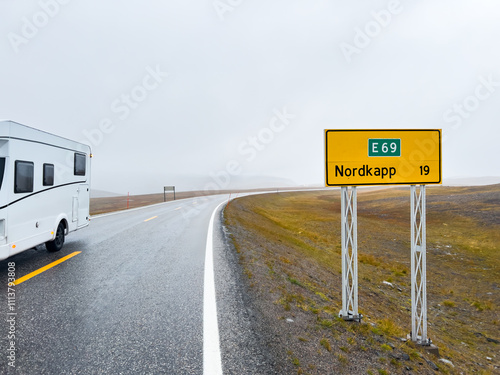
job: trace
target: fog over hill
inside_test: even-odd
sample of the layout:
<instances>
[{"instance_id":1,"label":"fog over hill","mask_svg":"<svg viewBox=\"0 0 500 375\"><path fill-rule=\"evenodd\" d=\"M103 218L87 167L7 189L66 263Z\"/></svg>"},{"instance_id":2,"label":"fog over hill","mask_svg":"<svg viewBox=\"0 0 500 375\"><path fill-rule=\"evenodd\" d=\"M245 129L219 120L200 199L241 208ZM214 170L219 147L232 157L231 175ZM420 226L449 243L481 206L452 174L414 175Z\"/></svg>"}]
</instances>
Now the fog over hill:
<instances>
[{"instance_id":1,"label":"fog over hill","mask_svg":"<svg viewBox=\"0 0 500 375\"><path fill-rule=\"evenodd\" d=\"M115 193L101 190L95 189L91 189L90 193L90 197L93 198L105 198L114 197L122 195L122 194Z\"/></svg>"},{"instance_id":2,"label":"fog over hill","mask_svg":"<svg viewBox=\"0 0 500 375\"><path fill-rule=\"evenodd\" d=\"M302 186L289 179L266 176L232 176L225 172L212 173L209 179L203 176L157 176L157 184L145 184L138 180L132 180L124 181L119 185L123 187L112 192L100 189L93 189L91 195L93 198L102 197L110 197L129 194L134 195L163 193L163 186L175 186L176 191L207 191L230 190L241 190L267 188L288 188ZM315 184L314 187L322 187L322 184Z\"/></svg>"},{"instance_id":3,"label":"fog over hill","mask_svg":"<svg viewBox=\"0 0 500 375\"><path fill-rule=\"evenodd\" d=\"M443 185L448 186L476 186L487 185L500 184L500 176L486 176L484 177L452 177L443 179Z\"/></svg>"}]
</instances>

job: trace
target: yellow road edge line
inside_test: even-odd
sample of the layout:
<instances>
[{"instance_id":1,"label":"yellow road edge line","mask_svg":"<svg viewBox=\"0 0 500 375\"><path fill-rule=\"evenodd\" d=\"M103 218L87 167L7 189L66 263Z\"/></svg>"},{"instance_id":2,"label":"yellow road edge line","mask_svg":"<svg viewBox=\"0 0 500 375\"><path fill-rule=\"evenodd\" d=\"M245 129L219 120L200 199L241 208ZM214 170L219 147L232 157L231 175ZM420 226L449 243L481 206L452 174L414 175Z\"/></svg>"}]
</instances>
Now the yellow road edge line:
<instances>
[{"instance_id":1,"label":"yellow road edge line","mask_svg":"<svg viewBox=\"0 0 500 375\"><path fill-rule=\"evenodd\" d=\"M148 219L144 220L144 222L146 222L154 219L158 217L159 216L155 216L153 217L152 217Z\"/></svg>"},{"instance_id":2,"label":"yellow road edge line","mask_svg":"<svg viewBox=\"0 0 500 375\"><path fill-rule=\"evenodd\" d=\"M175 210L178 210L182 208L183 207L179 207L175 208Z\"/></svg>"},{"instance_id":3,"label":"yellow road edge line","mask_svg":"<svg viewBox=\"0 0 500 375\"><path fill-rule=\"evenodd\" d=\"M14 285L18 285L41 273L46 271L51 268L75 256L81 253L81 251L76 251L64 257L45 266L26 275L14 281Z\"/></svg>"}]
</instances>

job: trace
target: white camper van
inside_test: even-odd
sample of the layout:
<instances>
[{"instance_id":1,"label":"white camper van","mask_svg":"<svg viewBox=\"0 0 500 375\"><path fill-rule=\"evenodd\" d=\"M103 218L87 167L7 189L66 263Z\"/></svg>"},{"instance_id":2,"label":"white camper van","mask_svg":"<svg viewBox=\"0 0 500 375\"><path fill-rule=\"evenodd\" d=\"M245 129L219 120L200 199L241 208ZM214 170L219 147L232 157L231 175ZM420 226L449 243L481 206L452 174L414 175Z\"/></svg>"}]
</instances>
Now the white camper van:
<instances>
[{"instance_id":1,"label":"white camper van","mask_svg":"<svg viewBox=\"0 0 500 375\"><path fill-rule=\"evenodd\" d=\"M57 251L61 249L68 233L87 226L89 221L90 173L91 150L89 146L10 121L0 121L0 260L36 246L45 243L48 251Z\"/></svg>"}]
</instances>

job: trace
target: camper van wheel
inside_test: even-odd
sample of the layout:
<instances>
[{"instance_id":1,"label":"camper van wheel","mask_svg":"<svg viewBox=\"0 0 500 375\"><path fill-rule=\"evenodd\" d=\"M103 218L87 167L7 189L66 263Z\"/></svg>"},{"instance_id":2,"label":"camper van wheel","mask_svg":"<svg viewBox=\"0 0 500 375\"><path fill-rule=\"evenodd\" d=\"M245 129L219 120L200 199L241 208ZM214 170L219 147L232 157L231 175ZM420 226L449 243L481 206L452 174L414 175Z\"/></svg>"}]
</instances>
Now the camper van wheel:
<instances>
[{"instance_id":1,"label":"camper van wheel","mask_svg":"<svg viewBox=\"0 0 500 375\"><path fill-rule=\"evenodd\" d=\"M55 252L60 250L63 246L65 238L65 228L63 223L62 222L58 225L55 238L55 240L46 242L46 247L49 252Z\"/></svg>"}]
</instances>

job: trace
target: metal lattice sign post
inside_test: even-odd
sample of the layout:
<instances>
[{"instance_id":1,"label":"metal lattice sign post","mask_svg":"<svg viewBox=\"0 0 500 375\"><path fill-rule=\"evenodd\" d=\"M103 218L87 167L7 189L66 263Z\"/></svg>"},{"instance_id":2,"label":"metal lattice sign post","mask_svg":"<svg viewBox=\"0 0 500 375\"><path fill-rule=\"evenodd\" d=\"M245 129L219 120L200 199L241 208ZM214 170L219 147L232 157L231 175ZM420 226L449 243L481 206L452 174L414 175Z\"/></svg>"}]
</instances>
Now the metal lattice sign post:
<instances>
[{"instance_id":1,"label":"metal lattice sign post","mask_svg":"<svg viewBox=\"0 0 500 375\"><path fill-rule=\"evenodd\" d=\"M325 186L341 186L342 295L342 309L339 315L348 320L361 321L362 316L358 311L357 224L357 195L356 186L367 185L391 185L400 184L411 185L411 291L412 309L411 340L422 345L430 345L431 341L427 336L426 254L426 184L441 184L442 179L441 154L441 130L325 130ZM418 191L416 185L421 185Z\"/></svg>"},{"instance_id":2,"label":"metal lattice sign post","mask_svg":"<svg viewBox=\"0 0 500 375\"><path fill-rule=\"evenodd\" d=\"M426 282L426 194L425 185L421 185L418 191L416 186L412 184L411 189L411 290L412 312L412 326L411 337L412 341L422 345L430 345L430 341L427 337L427 305Z\"/></svg>"},{"instance_id":3,"label":"metal lattice sign post","mask_svg":"<svg viewBox=\"0 0 500 375\"><path fill-rule=\"evenodd\" d=\"M356 187L341 187L341 215L342 267L342 309L339 315L346 320L355 320L360 321L362 317L358 312L358 279L357 256L357 194Z\"/></svg>"}]
</instances>

